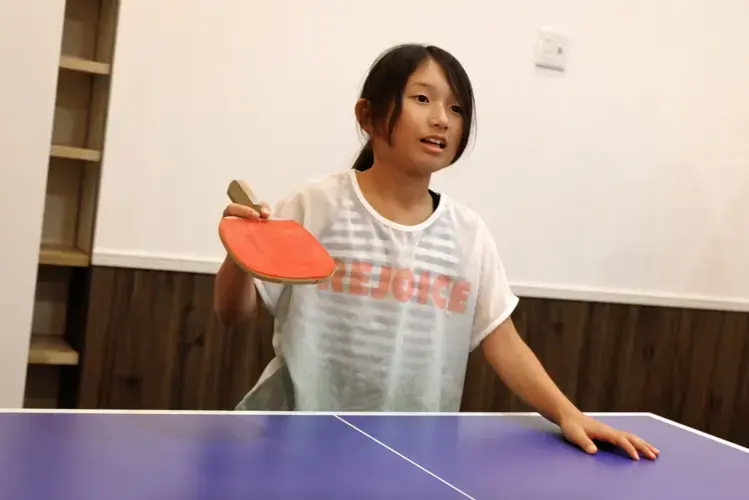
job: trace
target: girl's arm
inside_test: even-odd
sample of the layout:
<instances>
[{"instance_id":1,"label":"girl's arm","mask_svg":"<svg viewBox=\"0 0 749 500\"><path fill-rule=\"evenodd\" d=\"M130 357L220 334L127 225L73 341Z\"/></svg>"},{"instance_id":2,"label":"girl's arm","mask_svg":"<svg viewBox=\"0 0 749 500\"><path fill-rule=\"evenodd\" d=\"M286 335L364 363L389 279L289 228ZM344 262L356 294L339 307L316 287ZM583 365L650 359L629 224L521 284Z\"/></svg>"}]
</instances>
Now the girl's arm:
<instances>
[{"instance_id":1,"label":"girl's arm","mask_svg":"<svg viewBox=\"0 0 749 500\"><path fill-rule=\"evenodd\" d=\"M518 334L512 321L508 319L483 340L481 346L486 359L508 388L527 404L535 408L542 416L559 425L565 417L581 414L579 410L572 404L551 379L536 356Z\"/></svg>"},{"instance_id":2,"label":"girl's arm","mask_svg":"<svg viewBox=\"0 0 749 500\"><path fill-rule=\"evenodd\" d=\"M560 426L562 433L566 439L591 454L597 451L594 440L605 441L620 447L626 451L632 459L638 460L641 454L650 459L654 459L661 453L654 446L635 435L615 429L584 414L574 406L554 383L535 355L518 334L512 322L509 318L484 339L481 345L486 359L509 389L543 416Z\"/></svg>"},{"instance_id":3,"label":"girl's arm","mask_svg":"<svg viewBox=\"0 0 749 500\"><path fill-rule=\"evenodd\" d=\"M213 303L214 309L222 324L232 326L248 321L254 315L257 304L257 293L253 278L243 270L227 255L215 278Z\"/></svg>"}]
</instances>

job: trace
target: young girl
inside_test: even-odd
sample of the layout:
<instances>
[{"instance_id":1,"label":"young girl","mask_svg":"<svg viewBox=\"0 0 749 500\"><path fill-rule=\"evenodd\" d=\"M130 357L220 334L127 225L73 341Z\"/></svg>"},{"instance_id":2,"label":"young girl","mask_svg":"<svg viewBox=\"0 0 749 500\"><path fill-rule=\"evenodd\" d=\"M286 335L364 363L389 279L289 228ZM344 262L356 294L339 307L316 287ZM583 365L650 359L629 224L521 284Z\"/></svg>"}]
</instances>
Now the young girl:
<instances>
[{"instance_id":1,"label":"young girl","mask_svg":"<svg viewBox=\"0 0 749 500\"><path fill-rule=\"evenodd\" d=\"M510 317L519 300L511 291L491 233L478 214L445 195L429 190L431 174L452 165L464 152L472 131L474 102L472 86L461 64L450 54L434 46L402 45L385 52L373 65L355 107L357 121L369 138L353 167L305 183L277 206L273 215L300 221L325 245L339 265L333 279L319 285L279 285L251 279L227 256L216 278L215 309L224 323L235 324L251 318L260 298L275 317L274 347L277 355L248 394L237 406L237 410L378 411L459 411L468 356L478 346L506 386L540 413L560 426L565 437L592 454L596 449L592 439L609 441L624 448L636 460L641 453L652 460L660 452L640 438L612 428L582 414L557 388L516 331ZM260 214L249 208L230 203L223 216L268 217L271 212L267 205Z\"/></svg>"}]
</instances>

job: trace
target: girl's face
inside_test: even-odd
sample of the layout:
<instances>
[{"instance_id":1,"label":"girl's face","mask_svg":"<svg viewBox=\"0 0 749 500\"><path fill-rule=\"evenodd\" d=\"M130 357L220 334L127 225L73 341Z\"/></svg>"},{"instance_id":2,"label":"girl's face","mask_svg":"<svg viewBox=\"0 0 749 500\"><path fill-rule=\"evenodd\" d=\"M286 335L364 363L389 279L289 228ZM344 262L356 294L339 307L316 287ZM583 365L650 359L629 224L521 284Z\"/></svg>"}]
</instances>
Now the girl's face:
<instances>
[{"instance_id":1,"label":"girl's face","mask_svg":"<svg viewBox=\"0 0 749 500\"><path fill-rule=\"evenodd\" d=\"M419 174L430 174L449 166L455 156L460 143L464 126L462 112L457 99L453 93L441 67L429 58L410 76L403 93L402 109L392 134L392 145L388 145L386 139L375 137L373 141L375 150L382 159L402 169Z\"/></svg>"}]
</instances>

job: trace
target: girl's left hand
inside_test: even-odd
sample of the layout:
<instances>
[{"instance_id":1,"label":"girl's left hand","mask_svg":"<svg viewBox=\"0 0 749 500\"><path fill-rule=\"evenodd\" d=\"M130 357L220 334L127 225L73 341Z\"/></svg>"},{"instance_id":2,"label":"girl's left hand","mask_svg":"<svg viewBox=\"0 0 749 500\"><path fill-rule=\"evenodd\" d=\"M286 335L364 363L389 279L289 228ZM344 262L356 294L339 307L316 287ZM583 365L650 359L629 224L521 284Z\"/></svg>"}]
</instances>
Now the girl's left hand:
<instances>
[{"instance_id":1,"label":"girl's left hand","mask_svg":"<svg viewBox=\"0 0 749 500\"><path fill-rule=\"evenodd\" d=\"M608 442L624 449L632 459L639 460L641 454L650 459L654 459L659 455L660 451L644 440L632 434L615 429L584 414L564 418L561 422L560 429L566 439L588 453L593 454L598 450L592 440Z\"/></svg>"}]
</instances>

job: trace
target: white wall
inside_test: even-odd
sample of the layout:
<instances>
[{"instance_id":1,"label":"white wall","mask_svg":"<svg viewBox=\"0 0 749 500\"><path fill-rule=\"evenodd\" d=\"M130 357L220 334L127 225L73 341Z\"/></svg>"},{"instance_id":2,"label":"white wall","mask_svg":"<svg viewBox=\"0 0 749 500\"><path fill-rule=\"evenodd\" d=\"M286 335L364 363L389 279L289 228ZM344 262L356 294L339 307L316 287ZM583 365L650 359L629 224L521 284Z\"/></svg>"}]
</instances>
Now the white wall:
<instances>
[{"instance_id":1,"label":"white wall","mask_svg":"<svg viewBox=\"0 0 749 500\"><path fill-rule=\"evenodd\" d=\"M250 2L239 0L185 3L178 0L131 0L122 6L94 256L94 263L186 271L214 272L224 254L216 232L228 182L235 177L246 178L261 196L274 203L304 178L348 167L359 145L352 108L368 66L381 50L400 41L432 42L451 50L466 66L477 90L479 127L476 146L466 159L437 179L437 187L472 205L485 217L495 234L512 282L520 294L749 310L749 12L746 0L655 2L640 0L524 1L470 0L459 8L454 1L412 2L381 0L374 9L349 0ZM532 63L538 28L551 26L571 38L568 71L563 75L540 71Z\"/></svg>"},{"instance_id":2,"label":"white wall","mask_svg":"<svg viewBox=\"0 0 749 500\"><path fill-rule=\"evenodd\" d=\"M46 183L64 8L64 0L24 1L0 0L0 80L0 202L0 227L2 231L2 244L0 248L0 365L2 372L0 383L0 407L22 408L30 336Z\"/></svg>"}]
</instances>

